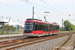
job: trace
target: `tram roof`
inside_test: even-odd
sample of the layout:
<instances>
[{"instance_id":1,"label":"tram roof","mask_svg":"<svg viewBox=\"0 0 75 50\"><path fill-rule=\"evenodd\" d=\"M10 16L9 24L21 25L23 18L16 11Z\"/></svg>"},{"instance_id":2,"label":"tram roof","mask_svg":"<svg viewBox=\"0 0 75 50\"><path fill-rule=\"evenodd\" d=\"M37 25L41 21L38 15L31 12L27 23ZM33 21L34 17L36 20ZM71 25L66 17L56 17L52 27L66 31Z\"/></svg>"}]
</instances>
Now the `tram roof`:
<instances>
[{"instance_id":1,"label":"tram roof","mask_svg":"<svg viewBox=\"0 0 75 50\"><path fill-rule=\"evenodd\" d=\"M43 20L36 19L28 19L24 22L33 22L40 23L49 24L56 25L60 25L54 22L52 23L46 22L41 21Z\"/></svg>"},{"instance_id":2,"label":"tram roof","mask_svg":"<svg viewBox=\"0 0 75 50\"><path fill-rule=\"evenodd\" d=\"M41 21L43 20L35 19L28 19L24 22L31 22L42 23L48 24L52 24L53 23L45 22Z\"/></svg>"}]
</instances>

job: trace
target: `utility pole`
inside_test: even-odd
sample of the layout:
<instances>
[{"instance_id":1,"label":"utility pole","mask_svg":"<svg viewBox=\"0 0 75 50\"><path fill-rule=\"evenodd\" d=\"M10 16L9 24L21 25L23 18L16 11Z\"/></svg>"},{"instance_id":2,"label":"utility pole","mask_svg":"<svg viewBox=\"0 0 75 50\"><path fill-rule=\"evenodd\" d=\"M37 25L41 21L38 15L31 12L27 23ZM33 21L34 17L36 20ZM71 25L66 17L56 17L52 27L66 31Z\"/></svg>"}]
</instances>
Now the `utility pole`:
<instances>
[{"instance_id":1,"label":"utility pole","mask_svg":"<svg viewBox=\"0 0 75 50\"><path fill-rule=\"evenodd\" d=\"M32 19L34 19L34 7L33 5L32 14Z\"/></svg>"},{"instance_id":2,"label":"utility pole","mask_svg":"<svg viewBox=\"0 0 75 50\"><path fill-rule=\"evenodd\" d=\"M62 32L63 30L63 18L62 20Z\"/></svg>"}]
</instances>

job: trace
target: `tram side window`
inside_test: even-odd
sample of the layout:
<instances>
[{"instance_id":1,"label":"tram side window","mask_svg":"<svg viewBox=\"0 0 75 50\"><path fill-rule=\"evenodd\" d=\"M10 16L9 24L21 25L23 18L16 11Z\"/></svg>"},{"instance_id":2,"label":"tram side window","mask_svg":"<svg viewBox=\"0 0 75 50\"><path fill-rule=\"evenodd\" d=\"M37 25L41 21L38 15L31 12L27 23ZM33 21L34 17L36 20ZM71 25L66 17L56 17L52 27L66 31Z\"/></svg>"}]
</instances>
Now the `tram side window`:
<instances>
[{"instance_id":1,"label":"tram side window","mask_svg":"<svg viewBox=\"0 0 75 50\"><path fill-rule=\"evenodd\" d=\"M54 31L56 31L56 25L54 25Z\"/></svg>"},{"instance_id":2,"label":"tram side window","mask_svg":"<svg viewBox=\"0 0 75 50\"><path fill-rule=\"evenodd\" d=\"M48 31L48 24L46 24L46 31Z\"/></svg>"},{"instance_id":3,"label":"tram side window","mask_svg":"<svg viewBox=\"0 0 75 50\"><path fill-rule=\"evenodd\" d=\"M56 30L58 30L58 26L56 26Z\"/></svg>"},{"instance_id":4,"label":"tram side window","mask_svg":"<svg viewBox=\"0 0 75 50\"><path fill-rule=\"evenodd\" d=\"M38 26L39 30L44 30L42 28L42 24L40 23L38 23Z\"/></svg>"},{"instance_id":5,"label":"tram side window","mask_svg":"<svg viewBox=\"0 0 75 50\"><path fill-rule=\"evenodd\" d=\"M43 24L43 31L45 31L45 24Z\"/></svg>"},{"instance_id":6,"label":"tram side window","mask_svg":"<svg viewBox=\"0 0 75 50\"><path fill-rule=\"evenodd\" d=\"M53 31L55 31L55 26L53 24Z\"/></svg>"},{"instance_id":7,"label":"tram side window","mask_svg":"<svg viewBox=\"0 0 75 50\"><path fill-rule=\"evenodd\" d=\"M59 26L56 26L56 30L59 30Z\"/></svg>"},{"instance_id":8,"label":"tram side window","mask_svg":"<svg viewBox=\"0 0 75 50\"><path fill-rule=\"evenodd\" d=\"M43 31L47 31L48 29L47 24L43 24Z\"/></svg>"},{"instance_id":9,"label":"tram side window","mask_svg":"<svg viewBox=\"0 0 75 50\"><path fill-rule=\"evenodd\" d=\"M57 26L55 24L55 31L57 31L57 27L56 29Z\"/></svg>"},{"instance_id":10,"label":"tram side window","mask_svg":"<svg viewBox=\"0 0 75 50\"><path fill-rule=\"evenodd\" d=\"M56 26L56 30L58 30L58 26Z\"/></svg>"},{"instance_id":11,"label":"tram side window","mask_svg":"<svg viewBox=\"0 0 75 50\"><path fill-rule=\"evenodd\" d=\"M48 24L43 24L43 31L47 31L45 32L49 31L50 27Z\"/></svg>"},{"instance_id":12,"label":"tram side window","mask_svg":"<svg viewBox=\"0 0 75 50\"><path fill-rule=\"evenodd\" d=\"M51 31L53 31L53 25L51 25Z\"/></svg>"},{"instance_id":13,"label":"tram side window","mask_svg":"<svg viewBox=\"0 0 75 50\"><path fill-rule=\"evenodd\" d=\"M55 26L55 31L57 31L57 26Z\"/></svg>"},{"instance_id":14,"label":"tram side window","mask_svg":"<svg viewBox=\"0 0 75 50\"><path fill-rule=\"evenodd\" d=\"M35 30L38 30L38 23L35 23Z\"/></svg>"},{"instance_id":15,"label":"tram side window","mask_svg":"<svg viewBox=\"0 0 75 50\"><path fill-rule=\"evenodd\" d=\"M53 29L52 31L55 31L55 27L56 26L52 25Z\"/></svg>"},{"instance_id":16,"label":"tram side window","mask_svg":"<svg viewBox=\"0 0 75 50\"><path fill-rule=\"evenodd\" d=\"M40 30L40 23L38 23L38 30Z\"/></svg>"},{"instance_id":17,"label":"tram side window","mask_svg":"<svg viewBox=\"0 0 75 50\"><path fill-rule=\"evenodd\" d=\"M54 25L52 25L53 27L53 32L55 30Z\"/></svg>"},{"instance_id":18,"label":"tram side window","mask_svg":"<svg viewBox=\"0 0 75 50\"><path fill-rule=\"evenodd\" d=\"M50 31L53 31L51 30L52 26L51 24L49 28L50 28Z\"/></svg>"},{"instance_id":19,"label":"tram side window","mask_svg":"<svg viewBox=\"0 0 75 50\"><path fill-rule=\"evenodd\" d=\"M50 31L50 24L48 24L48 31Z\"/></svg>"},{"instance_id":20,"label":"tram side window","mask_svg":"<svg viewBox=\"0 0 75 50\"><path fill-rule=\"evenodd\" d=\"M35 23L35 30L43 30L42 25L41 23Z\"/></svg>"},{"instance_id":21,"label":"tram side window","mask_svg":"<svg viewBox=\"0 0 75 50\"><path fill-rule=\"evenodd\" d=\"M57 31L56 25L54 25L54 31Z\"/></svg>"},{"instance_id":22,"label":"tram side window","mask_svg":"<svg viewBox=\"0 0 75 50\"><path fill-rule=\"evenodd\" d=\"M49 31L49 25L47 23L47 31Z\"/></svg>"}]
</instances>

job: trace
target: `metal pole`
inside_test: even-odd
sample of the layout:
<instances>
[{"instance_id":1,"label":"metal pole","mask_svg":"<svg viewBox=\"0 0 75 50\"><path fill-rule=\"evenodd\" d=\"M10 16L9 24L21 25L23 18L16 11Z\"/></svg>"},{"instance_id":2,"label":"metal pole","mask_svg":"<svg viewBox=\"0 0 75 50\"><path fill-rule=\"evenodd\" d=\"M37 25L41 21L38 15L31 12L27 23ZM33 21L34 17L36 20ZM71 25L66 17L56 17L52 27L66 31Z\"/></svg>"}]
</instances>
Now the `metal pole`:
<instances>
[{"instance_id":1,"label":"metal pole","mask_svg":"<svg viewBox=\"0 0 75 50\"><path fill-rule=\"evenodd\" d=\"M62 20L62 32L63 30L63 18Z\"/></svg>"},{"instance_id":2,"label":"metal pole","mask_svg":"<svg viewBox=\"0 0 75 50\"><path fill-rule=\"evenodd\" d=\"M3 29L3 22L2 25L2 33L4 36Z\"/></svg>"},{"instance_id":3,"label":"metal pole","mask_svg":"<svg viewBox=\"0 0 75 50\"><path fill-rule=\"evenodd\" d=\"M74 0L73 1L73 17L74 15Z\"/></svg>"},{"instance_id":4,"label":"metal pole","mask_svg":"<svg viewBox=\"0 0 75 50\"><path fill-rule=\"evenodd\" d=\"M44 18L46 23L47 22L46 19L45 15Z\"/></svg>"},{"instance_id":5,"label":"metal pole","mask_svg":"<svg viewBox=\"0 0 75 50\"><path fill-rule=\"evenodd\" d=\"M33 20L34 18L34 6L33 6L32 17Z\"/></svg>"}]
</instances>

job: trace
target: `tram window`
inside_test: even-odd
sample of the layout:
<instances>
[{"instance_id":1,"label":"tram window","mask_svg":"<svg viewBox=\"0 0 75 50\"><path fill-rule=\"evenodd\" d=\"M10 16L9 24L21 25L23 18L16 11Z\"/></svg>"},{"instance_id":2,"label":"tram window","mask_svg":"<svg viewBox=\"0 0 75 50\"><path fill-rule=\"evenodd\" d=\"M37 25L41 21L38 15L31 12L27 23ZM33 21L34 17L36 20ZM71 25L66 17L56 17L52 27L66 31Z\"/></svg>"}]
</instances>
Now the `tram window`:
<instances>
[{"instance_id":1,"label":"tram window","mask_svg":"<svg viewBox=\"0 0 75 50\"><path fill-rule=\"evenodd\" d=\"M39 23L39 30L43 30L42 23Z\"/></svg>"},{"instance_id":2,"label":"tram window","mask_svg":"<svg viewBox=\"0 0 75 50\"><path fill-rule=\"evenodd\" d=\"M53 31L55 31L55 26L53 24Z\"/></svg>"},{"instance_id":3,"label":"tram window","mask_svg":"<svg viewBox=\"0 0 75 50\"><path fill-rule=\"evenodd\" d=\"M57 25L55 28L57 32Z\"/></svg>"},{"instance_id":4,"label":"tram window","mask_svg":"<svg viewBox=\"0 0 75 50\"><path fill-rule=\"evenodd\" d=\"M56 26L57 31L58 30L58 26Z\"/></svg>"},{"instance_id":5,"label":"tram window","mask_svg":"<svg viewBox=\"0 0 75 50\"><path fill-rule=\"evenodd\" d=\"M56 30L55 29L53 24L52 27L52 31Z\"/></svg>"},{"instance_id":6,"label":"tram window","mask_svg":"<svg viewBox=\"0 0 75 50\"><path fill-rule=\"evenodd\" d=\"M45 24L43 24L43 31L45 31Z\"/></svg>"},{"instance_id":7,"label":"tram window","mask_svg":"<svg viewBox=\"0 0 75 50\"><path fill-rule=\"evenodd\" d=\"M52 31L52 25L50 25L50 31Z\"/></svg>"},{"instance_id":8,"label":"tram window","mask_svg":"<svg viewBox=\"0 0 75 50\"><path fill-rule=\"evenodd\" d=\"M55 26L55 32L56 30L56 24Z\"/></svg>"},{"instance_id":9,"label":"tram window","mask_svg":"<svg viewBox=\"0 0 75 50\"><path fill-rule=\"evenodd\" d=\"M48 31L50 31L50 25L48 23Z\"/></svg>"},{"instance_id":10,"label":"tram window","mask_svg":"<svg viewBox=\"0 0 75 50\"><path fill-rule=\"evenodd\" d=\"M56 29L56 25L54 25L54 31L58 31Z\"/></svg>"},{"instance_id":11,"label":"tram window","mask_svg":"<svg viewBox=\"0 0 75 50\"><path fill-rule=\"evenodd\" d=\"M56 25L54 25L54 31L56 31Z\"/></svg>"},{"instance_id":12,"label":"tram window","mask_svg":"<svg viewBox=\"0 0 75 50\"><path fill-rule=\"evenodd\" d=\"M45 23L45 31L47 31L47 25Z\"/></svg>"},{"instance_id":13,"label":"tram window","mask_svg":"<svg viewBox=\"0 0 75 50\"><path fill-rule=\"evenodd\" d=\"M59 26L56 26L56 30L59 30Z\"/></svg>"},{"instance_id":14,"label":"tram window","mask_svg":"<svg viewBox=\"0 0 75 50\"><path fill-rule=\"evenodd\" d=\"M52 24L51 26L51 31L53 31L53 27L54 28Z\"/></svg>"},{"instance_id":15,"label":"tram window","mask_svg":"<svg viewBox=\"0 0 75 50\"><path fill-rule=\"evenodd\" d=\"M44 28L43 29L44 31L48 31L48 24L44 24L43 26Z\"/></svg>"},{"instance_id":16,"label":"tram window","mask_svg":"<svg viewBox=\"0 0 75 50\"><path fill-rule=\"evenodd\" d=\"M46 24L46 31L48 31L48 24Z\"/></svg>"},{"instance_id":17,"label":"tram window","mask_svg":"<svg viewBox=\"0 0 75 50\"><path fill-rule=\"evenodd\" d=\"M27 22L26 21L24 30L33 30L33 22Z\"/></svg>"},{"instance_id":18,"label":"tram window","mask_svg":"<svg viewBox=\"0 0 75 50\"><path fill-rule=\"evenodd\" d=\"M59 26L57 26L57 30L59 30Z\"/></svg>"},{"instance_id":19,"label":"tram window","mask_svg":"<svg viewBox=\"0 0 75 50\"><path fill-rule=\"evenodd\" d=\"M46 23L45 25L45 32L46 30Z\"/></svg>"},{"instance_id":20,"label":"tram window","mask_svg":"<svg viewBox=\"0 0 75 50\"><path fill-rule=\"evenodd\" d=\"M38 30L40 30L40 24L38 22Z\"/></svg>"},{"instance_id":21,"label":"tram window","mask_svg":"<svg viewBox=\"0 0 75 50\"><path fill-rule=\"evenodd\" d=\"M38 30L40 30L40 24L38 22Z\"/></svg>"},{"instance_id":22,"label":"tram window","mask_svg":"<svg viewBox=\"0 0 75 50\"><path fill-rule=\"evenodd\" d=\"M43 25L40 23L35 23L35 30L43 30Z\"/></svg>"},{"instance_id":23,"label":"tram window","mask_svg":"<svg viewBox=\"0 0 75 50\"><path fill-rule=\"evenodd\" d=\"M56 25L54 25L54 31L56 31Z\"/></svg>"},{"instance_id":24,"label":"tram window","mask_svg":"<svg viewBox=\"0 0 75 50\"><path fill-rule=\"evenodd\" d=\"M35 25L35 30L38 30L38 24L36 22L35 24L34 27Z\"/></svg>"}]
</instances>

